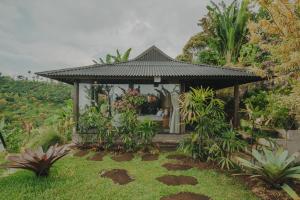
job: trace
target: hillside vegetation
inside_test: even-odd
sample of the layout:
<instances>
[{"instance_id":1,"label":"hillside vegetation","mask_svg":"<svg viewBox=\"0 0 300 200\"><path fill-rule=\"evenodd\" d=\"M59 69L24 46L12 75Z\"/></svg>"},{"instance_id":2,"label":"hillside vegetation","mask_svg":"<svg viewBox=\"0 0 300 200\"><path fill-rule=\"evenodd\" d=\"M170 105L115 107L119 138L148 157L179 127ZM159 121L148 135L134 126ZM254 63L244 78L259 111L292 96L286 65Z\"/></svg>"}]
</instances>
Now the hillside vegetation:
<instances>
[{"instance_id":1,"label":"hillside vegetation","mask_svg":"<svg viewBox=\"0 0 300 200\"><path fill-rule=\"evenodd\" d=\"M8 150L17 151L28 142L30 137L32 139L46 130L52 129L51 126L56 126L56 125L61 117L63 110L66 106L67 102L71 100L71 86L59 83L53 83L23 80L15 80L9 77L1 76L0 79L0 119L2 126L0 126L0 130L6 141Z\"/></svg>"}]
</instances>

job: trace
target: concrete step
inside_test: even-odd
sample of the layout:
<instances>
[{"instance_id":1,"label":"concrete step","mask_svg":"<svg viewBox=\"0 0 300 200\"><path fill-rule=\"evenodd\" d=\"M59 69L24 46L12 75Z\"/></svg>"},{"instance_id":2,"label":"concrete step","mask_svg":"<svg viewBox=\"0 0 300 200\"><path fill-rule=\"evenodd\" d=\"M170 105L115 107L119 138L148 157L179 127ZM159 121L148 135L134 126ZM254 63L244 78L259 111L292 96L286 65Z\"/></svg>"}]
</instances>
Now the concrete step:
<instances>
[{"instance_id":1,"label":"concrete step","mask_svg":"<svg viewBox=\"0 0 300 200\"><path fill-rule=\"evenodd\" d=\"M166 151L172 151L177 150L178 146L178 143L171 143L159 142L155 142L154 144L159 150Z\"/></svg>"}]
</instances>

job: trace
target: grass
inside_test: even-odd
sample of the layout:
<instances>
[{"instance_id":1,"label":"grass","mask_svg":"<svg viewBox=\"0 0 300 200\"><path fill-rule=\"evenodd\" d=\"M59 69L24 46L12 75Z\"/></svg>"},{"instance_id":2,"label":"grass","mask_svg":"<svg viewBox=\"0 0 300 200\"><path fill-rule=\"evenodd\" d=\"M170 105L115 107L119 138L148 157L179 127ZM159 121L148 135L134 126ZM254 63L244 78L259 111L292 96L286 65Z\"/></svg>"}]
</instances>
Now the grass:
<instances>
[{"instance_id":1,"label":"grass","mask_svg":"<svg viewBox=\"0 0 300 200\"><path fill-rule=\"evenodd\" d=\"M24 199L28 200L33 199L76 199L80 199L123 200L158 200L163 196L177 193L181 191L187 191L204 194L215 200L256 200L257 198L241 184L233 178L212 170L206 170L192 169L185 171L180 171L170 172L161 166L162 164L171 161L165 158L166 154L161 154L159 160L155 161L142 162L140 157L137 154L134 160L127 162L117 162L112 160L108 155L104 157L104 161L87 161L86 157L80 158L70 155L57 162L51 170L51 175L47 178L36 178L33 173L27 171L21 170L9 176L0 178L0 195L1 199L12 200ZM160 183L155 178L166 174L183 175L193 176L198 179L199 184L195 186L167 186ZM99 171L106 169L126 169L135 180L127 185L116 185L109 179L99 177Z\"/></svg>"}]
</instances>

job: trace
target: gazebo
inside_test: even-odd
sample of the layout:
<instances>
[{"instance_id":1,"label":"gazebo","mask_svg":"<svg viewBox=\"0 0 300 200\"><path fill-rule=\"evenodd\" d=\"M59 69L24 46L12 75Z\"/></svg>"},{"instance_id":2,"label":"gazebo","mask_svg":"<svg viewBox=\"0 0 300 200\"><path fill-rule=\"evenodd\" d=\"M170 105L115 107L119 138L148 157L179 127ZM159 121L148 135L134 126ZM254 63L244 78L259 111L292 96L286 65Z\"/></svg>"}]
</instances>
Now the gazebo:
<instances>
[{"instance_id":1,"label":"gazebo","mask_svg":"<svg viewBox=\"0 0 300 200\"><path fill-rule=\"evenodd\" d=\"M177 61L166 54L154 45L143 52L135 58L125 62L109 64L95 64L86 66L41 72L35 73L38 75L74 85L73 99L74 103L74 122L78 125L79 114L80 110L80 100L83 98L79 91L84 91L80 85L102 84L106 84L125 85L131 86L135 85L142 89L149 95L155 91L159 93L163 93L163 91L170 92L177 90L181 93L188 91L192 87L209 87L216 90L229 87L234 87L234 112L233 125L238 128L239 122L239 85L262 80L259 76L253 75L255 74L240 69L199 64L194 64ZM180 127L180 133L186 132L184 127ZM163 105L161 109L159 106L156 110L168 108L167 106ZM169 102L161 102L166 104ZM159 115L155 113L153 115Z\"/></svg>"}]
</instances>

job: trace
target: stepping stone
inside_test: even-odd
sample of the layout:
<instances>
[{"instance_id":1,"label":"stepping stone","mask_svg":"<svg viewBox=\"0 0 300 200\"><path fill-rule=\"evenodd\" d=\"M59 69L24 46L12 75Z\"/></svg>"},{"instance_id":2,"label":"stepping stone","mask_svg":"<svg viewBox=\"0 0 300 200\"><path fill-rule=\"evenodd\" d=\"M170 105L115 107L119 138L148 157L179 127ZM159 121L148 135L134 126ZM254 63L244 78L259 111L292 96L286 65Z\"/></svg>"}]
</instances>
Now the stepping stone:
<instances>
[{"instance_id":1,"label":"stepping stone","mask_svg":"<svg viewBox=\"0 0 300 200\"><path fill-rule=\"evenodd\" d=\"M98 152L96 153L92 156L88 158L87 159L87 160L96 161L102 161L104 156L105 156L105 152Z\"/></svg>"},{"instance_id":2,"label":"stepping stone","mask_svg":"<svg viewBox=\"0 0 300 200\"><path fill-rule=\"evenodd\" d=\"M131 153L121 153L123 154L118 154L113 156L112 159L118 162L129 161L131 161L134 157L135 156Z\"/></svg>"},{"instance_id":3,"label":"stepping stone","mask_svg":"<svg viewBox=\"0 0 300 200\"><path fill-rule=\"evenodd\" d=\"M110 178L114 183L122 185L128 184L128 183L133 181L134 179L131 178L128 174L126 170L122 169L111 169L113 170L105 171L104 171L101 173L100 174L101 177Z\"/></svg>"},{"instance_id":4,"label":"stepping stone","mask_svg":"<svg viewBox=\"0 0 300 200\"><path fill-rule=\"evenodd\" d=\"M78 151L73 155L79 157L83 157L87 155L89 152L88 150L80 150Z\"/></svg>"},{"instance_id":5,"label":"stepping stone","mask_svg":"<svg viewBox=\"0 0 300 200\"><path fill-rule=\"evenodd\" d=\"M151 161L158 160L159 156L158 154L144 154L142 157L142 161Z\"/></svg>"},{"instance_id":6,"label":"stepping stone","mask_svg":"<svg viewBox=\"0 0 300 200\"><path fill-rule=\"evenodd\" d=\"M192 168L192 166L184 164L166 163L162 165L163 167L170 171L181 170L187 170Z\"/></svg>"},{"instance_id":7,"label":"stepping stone","mask_svg":"<svg viewBox=\"0 0 300 200\"><path fill-rule=\"evenodd\" d=\"M164 197L163 197L159 200L212 200L212 199L204 195L188 192L181 192L173 195L171 195Z\"/></svg>"},{"instance_id":8,"label":"stepping stone","mask_svg":"<svg viewBox=\"0 0 300 200\"><path fill-rule=\"evenodd\" d=\"M180 175L181 176L171 175L166 175L162 176L155 179L167 185L177 186L175 185L194 185L198 184L198 182L196 178L190 176L186 176Z\"/></svg>"}]
</instances>

